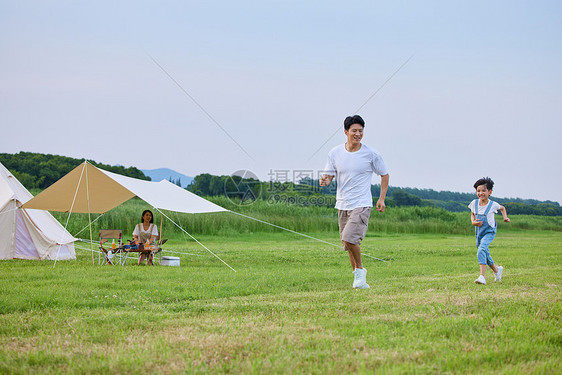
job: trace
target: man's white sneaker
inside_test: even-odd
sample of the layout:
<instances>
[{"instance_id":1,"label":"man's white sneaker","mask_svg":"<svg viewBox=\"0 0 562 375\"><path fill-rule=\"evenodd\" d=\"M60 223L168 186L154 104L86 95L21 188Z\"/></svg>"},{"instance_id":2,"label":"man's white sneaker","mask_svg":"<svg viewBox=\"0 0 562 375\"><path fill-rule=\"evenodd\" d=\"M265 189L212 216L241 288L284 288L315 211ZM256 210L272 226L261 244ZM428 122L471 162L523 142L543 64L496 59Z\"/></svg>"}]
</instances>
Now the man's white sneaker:
<instances>
[{"instance_id":1,"label":"man's white sneaker","mask_svg":"<svg viewBox=\"0 0 562 375\"><path fill-rule=\"evenodd\" d=\"M361 287L355 288L359 290L360 289L368 289L371 287L366 283L364 283Z\"/></svg>"},{"instance_id":2,"label":"man's white sneaker","mask_svg":"<svg viewBox=\"0 0 562 375\"><path fill-rule=\"evenodd\" d=\"M504 267L502 266L498 266L498 272L493 274L495 275L495 281L497 282L501 282L502 275Z\"/></svg>"},{"instance_id":3,"label":"man's white sneaker","mask_svg":"<svg viewBox=\"0 0 562 375\"><path fill-rule=\"evenodd\" d=\"M354 277L353 288L357 288L360 283L361 279L361 271L360 269L356 269L352 272L354 273Z\"/></svg>"},{"instance_id":4,"label":"man's white sneaker","mask_svg":"<svg viewBox=\"0 0 562 375\"><path fill-rule=\"evenodd\" d=\"M364 267L362 270L363 270L362 275L362 281L361 286L365 284L366 284L366 277L367 271Z\"/></svg>"},{"instance_id":5,"label":"man's white sneaker","mask_svg":"<svg viewBox=\"0 0 562 375\"><path fill-rule=\"evenodd\" d=\"M359 288L366 284L366 273L367 273L366 269L360 269L358 268L354 270L355 276L355 280L354 278L353 288Z\"/></svg>"},{"instance_id":6,"label":"man's white sneaker","mask_svg":"<svg viewBox=\"0 0 562 375\"><path fill-rule=\"evenodd\" d=\"M475 281L475 283L479 284L486 285L486 281L484 276L480 275Z\"/></svg>"}]
</instances>

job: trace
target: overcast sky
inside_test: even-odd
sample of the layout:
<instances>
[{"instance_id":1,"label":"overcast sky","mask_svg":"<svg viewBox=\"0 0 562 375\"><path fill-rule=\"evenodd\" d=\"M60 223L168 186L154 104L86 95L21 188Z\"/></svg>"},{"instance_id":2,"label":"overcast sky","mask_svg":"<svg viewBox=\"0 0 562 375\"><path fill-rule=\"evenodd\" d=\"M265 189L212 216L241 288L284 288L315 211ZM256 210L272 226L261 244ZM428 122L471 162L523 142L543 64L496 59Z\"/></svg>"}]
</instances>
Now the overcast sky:
<instances>
[{"instance_id":1,"label":"overcast sky","mask_svg":"<svg viewBox=\"0 0 562 375\"><path fill-rule=\"evenodd\" d=\"M329 149L345 141L342 128L343 118L354 113L376 92L358 112L366 120L364 143L378 150L387 162L393 186L472 192L473 181L485 175L496 181L495 196L530 198L562 202L562 1L210 1L0 1L0 152L15 153L22 151L56 154L145 169L166 167L191 176L206 172L223 176L245 168L266 180L282 171L317 171L323 169Z\"/></svg>"}]
</instances>

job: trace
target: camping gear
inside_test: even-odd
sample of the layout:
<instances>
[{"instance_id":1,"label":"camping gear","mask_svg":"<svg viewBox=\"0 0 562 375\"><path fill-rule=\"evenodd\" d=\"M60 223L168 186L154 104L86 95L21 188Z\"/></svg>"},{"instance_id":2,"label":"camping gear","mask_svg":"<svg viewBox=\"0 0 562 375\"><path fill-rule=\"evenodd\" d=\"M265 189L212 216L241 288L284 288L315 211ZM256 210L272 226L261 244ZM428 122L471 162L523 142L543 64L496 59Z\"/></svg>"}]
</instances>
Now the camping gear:
<instances>
[{"instance_id":1,"label":"camping gear","mask_svg":"<svg viewBox=\"0 0 562 375\"><path fill-rule=\"evenodd\" d=\"M122 264L126 266L128 257L126 256L130 253L141 253L152 254L153 258L157 253L159 256L159 260L161 260L161 256L162 248L158 246L140 243L138 244L133 240L128 240L129 244L123 246L124 260ZM153 260L146 263L149 265L154 265Z\"/></svg>"},{"instance_id":2,"label":"camping gear","mask_svg":"<svg viewBox=\"0 0 562 375\"><path fill-rule=\"evenodd\" d=\"M85 161L66 175L25 204L24 208L30 208L73 213L104 213L130 199L136 196L145 201L173 223L224 264L235 271L233 268L167 216L162 210L189 213L226 212L229 211L180 187L166 180L158 182L146 181L120 175L100 169ZM93 262L93 247L92 249L92 264Z\"/></svg>"},{"instance_id":3,"label":"camping gear","mask_svg":"<svg viewBox=\"0 0 562 375\"><path fill-rule=\"evenodd\" d=\"M160 265L165 266L180 266L180 259L179 257L169 256L162 256L161 258Z\"/></svg>"},{"instance_id":4,"label":"camping gear","mask_svg":"<svg viewBox=\"0 0 562 375\"><path fill-rule=\"evenodd\" d=\"M77 239L71 236L69 232L47 211L35 209L25 209L20 207L34 197L16 178L13 174L0 163L0 259L72 259L76 259L74 243Z\"/></svg>"},{"instance_id":5,"label":"camping gear","mask_svg":"<svg viewBox=\"0 0 562 375\"><path fill-rule=\"evenodd\" d=\"M122 230L111 230L103 229L99 231L99 243L100 255L103 254L105 259L104 260L104 264L114 265L115 260L114 259L117 254L122 255L119 259L119 263L123 263L123 253L122 234ZM113 240L110 246L105 245L109 240ZM115 239L119 240L116 245ZM98 261L100 264L101 260L99 257Z\"/></svg>"}]
</instances>

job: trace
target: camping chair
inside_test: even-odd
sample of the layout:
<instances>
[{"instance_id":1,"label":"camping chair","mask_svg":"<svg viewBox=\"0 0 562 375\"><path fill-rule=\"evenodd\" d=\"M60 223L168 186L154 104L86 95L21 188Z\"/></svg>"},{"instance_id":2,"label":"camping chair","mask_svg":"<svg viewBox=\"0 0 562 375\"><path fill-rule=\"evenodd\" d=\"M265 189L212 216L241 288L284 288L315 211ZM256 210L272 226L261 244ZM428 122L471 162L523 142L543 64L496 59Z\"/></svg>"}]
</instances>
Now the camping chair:
<instances>
[{"instance_id":1,"label":"camping chair","mask_svg":"<svg viewBox=\"0 0 562 375\"><path fill-rule=\"evenodd\" d=\"M104 254L104 264L114 265L115 254L121 253L121 259L120 263L122 264L123 255L122 234L122 230L100 230L99 233L100 250L100 254ZM112 240L112 243L108 243L109 240ZM117 243L114 241L117 240ZM115 244L115 247L112 245Z\"/></svg>"}]
</instances>

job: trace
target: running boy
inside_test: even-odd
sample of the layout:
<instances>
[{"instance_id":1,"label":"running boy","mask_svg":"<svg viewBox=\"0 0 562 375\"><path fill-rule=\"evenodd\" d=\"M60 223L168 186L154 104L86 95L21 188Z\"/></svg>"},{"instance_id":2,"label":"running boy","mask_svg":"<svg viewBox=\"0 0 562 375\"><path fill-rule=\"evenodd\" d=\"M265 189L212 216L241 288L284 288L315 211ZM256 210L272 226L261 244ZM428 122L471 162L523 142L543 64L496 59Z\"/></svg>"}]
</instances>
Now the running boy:
<instances>
[{"instance_id":1,"label":"running boy","mask_svg":"<svg viewBox=\"0 0 562 375\"><path fill-rule=\"evenodd\" d=\"M503 271L504 267L495 265L489 251L489 246L494 239L497 231L497 224L494 216L498 209L501 211L504 222L511 222L507 215L505 207L489 199L493 188L494 182L488 177L476 181L474 185L478 198L471 202L468 206L471 210L472 225L475 226L477 252L477 256L480 267L480 275L474 283L486 285L485 274L486 266L488 266L493 270L495 277L495 281L501 281Z\"/></svg>"}]
</instances>

